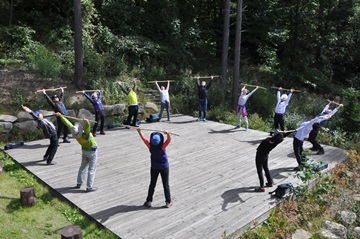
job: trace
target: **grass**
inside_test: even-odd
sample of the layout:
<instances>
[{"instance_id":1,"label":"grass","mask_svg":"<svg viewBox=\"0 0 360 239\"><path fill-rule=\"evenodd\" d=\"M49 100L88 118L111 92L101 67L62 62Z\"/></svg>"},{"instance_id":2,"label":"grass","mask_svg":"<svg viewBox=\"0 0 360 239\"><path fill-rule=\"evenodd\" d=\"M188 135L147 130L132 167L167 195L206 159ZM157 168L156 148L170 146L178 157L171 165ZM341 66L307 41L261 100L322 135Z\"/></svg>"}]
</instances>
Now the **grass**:
<instances>
[{"instance_id":1,"label":"grass","mask_svg":"<svg viewBox=\"0 0 360 239\"><path fill-rule=\"evenodd\" d=\"M1 227L0 234L0 239L11 239L15 238L19 239L36 238L56 239L60 238L61 232L64 227L70 225L78 225L82 230L83 238L92 239L113 239L118 238L115 234L108 230L98 227L94 220L81 214L77 208L74 208L65 202L59 200L52 195L46 187L36 181L35 177L23 169L9 157L0 151L0 161L4 163L4 169L2 174L0 174L0 223ZM36 206L28 208L21 205L20 198L20 189L33 185L37 199Z\"/></svg>"}]
</instances>

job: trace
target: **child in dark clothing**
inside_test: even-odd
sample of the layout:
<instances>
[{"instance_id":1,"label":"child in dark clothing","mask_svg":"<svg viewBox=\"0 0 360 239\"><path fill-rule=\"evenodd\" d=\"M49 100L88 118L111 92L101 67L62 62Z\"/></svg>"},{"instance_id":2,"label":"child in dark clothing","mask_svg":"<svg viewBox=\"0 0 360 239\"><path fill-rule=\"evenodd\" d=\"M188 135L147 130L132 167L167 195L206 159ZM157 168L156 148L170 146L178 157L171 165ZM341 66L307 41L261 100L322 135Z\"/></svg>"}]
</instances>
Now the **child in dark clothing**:
<instances>
[{"instance_id":1,"label":"child in dark clothing","mask_svg":"<svg viewBox=\"0 0 360 239\"><path fill-rule=\"evenodd\" d=\"M256 158L256 166L259 179L260 183L260 187L255 189L256 192L265 192L264 184L264 180L262 171L264 168L265 174L265 176L267 180L266 186L271 187L274 185L273 180L272 180L268 166L268 156L271 150L273 150L276 146L282 142L285 136L281 133L280 133L276 130L275 130L272 136L265 139L261 142L257 149ZM286 136L288 135L287 133Z\"/></svg>"},{"instance_id":2,"label":"child in dark clothing","mask_svg":"<svg viewBox=\"0 0 360 239\"><path fill-rule=\"evenodd\" d=\"M148 195L146 200L143 206L151 207L152 199L153 201L153 196L156 185L157 180L159 173L161 176L164 190L166 206L164 207L168 208L172 206L169 182L169 166L168 159L166 151L166 148L171 141L171 134L167 131L163 132L168 136L164 143L164 138L162 134L158 132L152 133L149 141L144 135L139 127L137 130L141 138L146 145L149 149L151 154L151 169L150 171L151 179L148 191Z\"/></svg>"},{"instance_id":3,"label":"child in dark clothing","mask_svg":"<svg viewBox=\"0 0 360 239\"><path fill-rule=\"evenodd\" d=\"M58 139L56 129L53 123L43 118L43 115L38 111L34 112L27 107L26 106L22 106L22 108L32 116L37 122L37 126L42 129L45 136L46 137L50 139L50 144L43 158L44 161L47 161L47 165L53 165L57 163L53 162L52 162L55 155L57 151L58 145Z\"/></svg>"}]
</instances>

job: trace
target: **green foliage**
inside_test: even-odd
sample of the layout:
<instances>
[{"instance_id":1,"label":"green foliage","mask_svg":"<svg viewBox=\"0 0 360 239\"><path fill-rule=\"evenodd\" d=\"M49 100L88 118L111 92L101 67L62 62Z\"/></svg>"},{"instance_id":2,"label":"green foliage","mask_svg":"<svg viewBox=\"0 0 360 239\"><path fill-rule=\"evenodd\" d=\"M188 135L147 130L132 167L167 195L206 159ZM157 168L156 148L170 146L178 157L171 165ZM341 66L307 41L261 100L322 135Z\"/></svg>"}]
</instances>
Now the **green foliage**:
<instances>
[{"instance_id":1,"label":"green foliage","mask_svg":"<svg viewBox=\"0 0 360 239\"><path fill-rule=\"evenodd\" d=\"M39 45L37 46L36 46L33 53L29 55L30 63L34 68L40 75L41 77L46 78L52 78L56 80L58 79L61 71L61 66L60 62L52 52L48 50L45 46Z\"/></svg>"},{"instance_id":2,"label":"green foliage","mask_svg":"<svg viewBox=\"0 0 360 239\"><path fill-rule=\"evenodd\" d=\"M344 107L343 112L344 117L341 123L342 123L342 127L345 131L350 132L359 132L360 130L360 91L353 88L349 88L344 90L343 89L343 94L347 101L347 102Z\"/></svg>"}]
</instances>

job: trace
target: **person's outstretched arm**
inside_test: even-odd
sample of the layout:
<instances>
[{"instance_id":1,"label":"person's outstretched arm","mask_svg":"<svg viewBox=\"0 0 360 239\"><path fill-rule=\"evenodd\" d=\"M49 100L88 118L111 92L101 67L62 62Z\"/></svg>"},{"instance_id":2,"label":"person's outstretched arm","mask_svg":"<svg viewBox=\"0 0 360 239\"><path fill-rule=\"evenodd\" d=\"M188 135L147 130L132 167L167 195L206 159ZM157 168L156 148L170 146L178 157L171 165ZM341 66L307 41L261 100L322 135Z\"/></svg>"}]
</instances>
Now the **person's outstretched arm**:
<instances>
[{"instance_id":1,"label":"person's outstretched arm","mask_svg":"<svg viewBox=\"0 0 360 239\"><path fill-rule=\"evenodd\" d=\"M159 91L161 91L161 89L156 80L155 83Z\"/></svg>"},{"instance_id":2,"label":"person's outstretched arm","mask_svg":"<svg viewBox=\"0 0 360 239\"><path fill-rule=\"evenodd\" d=\"M125 91L125 88L121 85L123 84L119 84L122 91L127 95L129 92L128 93L126 89Z\"/></svg>"},{"instance_id":3,"label":"person's outstretched arm","mask_svg":"<svg viewBox=\"0 0 360 239\"><path fill-rule=\"evenodd\" d=\"M170 135L169 131L165 130L164 132L167 136L167 138L162 147L163 150L165 150L167 146L168 146L171 141L171 133Z\"/></svg>"},{"instance_id":4,"label":"person's outstretched arm","mask_svg":"<svg viewBox=\"0 0 360 239\"><path fill-rule=\"evenodd\" d=\"M150 149L150 143L148 139L146 138L142 132L141 128L139 128L141 127L137 128L138 133L140 137L148 148Z\"/></svg>"}]
</instances>

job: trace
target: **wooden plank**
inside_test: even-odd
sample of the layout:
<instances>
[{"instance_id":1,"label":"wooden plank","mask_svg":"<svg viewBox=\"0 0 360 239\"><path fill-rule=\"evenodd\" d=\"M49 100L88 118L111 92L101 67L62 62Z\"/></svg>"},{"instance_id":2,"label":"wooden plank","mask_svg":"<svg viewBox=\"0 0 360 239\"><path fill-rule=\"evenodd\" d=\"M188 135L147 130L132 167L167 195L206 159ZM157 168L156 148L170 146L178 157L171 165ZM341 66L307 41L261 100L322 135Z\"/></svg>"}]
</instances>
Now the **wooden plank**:
<instances>
[{"instance_id":1,"label":"wooden plank","mask_svg":"<svg viewBox=\"0 0 360 239\"><path fill-rule=\"evenodd\" d=\"M227 234L243 230L255 220L264 221L269 210L276 206L275 200L266 193L256 193L252 190L259 185L255 164L256 148L262 140L268 137L268 133L251 130L245 131L243 129L235 130L234 126L210 121L198 123L195 117L180 115L172 115L170 122L162 122L142 125L143 128L166 130L179 133L180 137L172 137L172 141L167 149L170 166L170 185L174 206L168 209L163 209L165 202L160 176L157 183L153 204L153 208L149 209L142 206L146 198L150 177L150 152L139 137L136 131L122 128L115 128L106 131L106 135L100 135L96 137L99 148L97 171L94 186L100 187L98 191L91 193L84 193L85 186L80 189L73 188L76 182L77 172L81 162L81 148L74 138L69 145L62 142L54 159L59 164L47 167L41 160L49 142L47 139L30 142L26 142L25 146L7 151L10 155L38 177L88 214L120 237L128 238L220 238L225 230ZM298 186L301 182L294 175L293 167L297 164L292 149L292 137L286 139L270 153L269 167L275 183L290 182ZM325 155L310 155L313 160L325 160L331 163L330 167L346 159L343 150L324 145ZM310 144L306 141L303 148L309 148ZM148 138L150 133L144 133Z\"/></svg>"}]
</instances>

